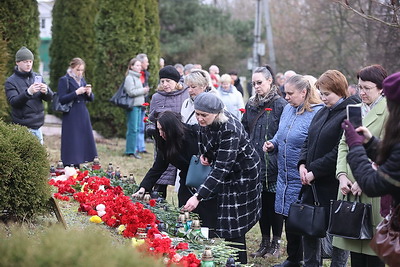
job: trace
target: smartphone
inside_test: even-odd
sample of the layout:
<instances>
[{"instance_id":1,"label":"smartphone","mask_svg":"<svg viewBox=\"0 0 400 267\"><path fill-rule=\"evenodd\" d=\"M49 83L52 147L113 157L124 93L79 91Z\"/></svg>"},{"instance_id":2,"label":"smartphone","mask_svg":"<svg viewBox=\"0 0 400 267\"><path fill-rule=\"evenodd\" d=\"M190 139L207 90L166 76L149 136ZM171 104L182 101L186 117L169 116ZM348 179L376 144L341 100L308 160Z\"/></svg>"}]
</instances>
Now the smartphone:
<instances>
[{"instance_id":1,"label":"smartphone","mask_svg":"<svg viewBox=\"0 0 400 267\"><path fill-rule=\"evenodd\" d=\"M86 87L91 87L92 85L91 84L87 84Z\"/></svg>"},{"instance_id":2,"label":"smartphone","mask_svg":"<svg viewBox=\"0 0 400 267\"><path fill-rule=\"evenodd\" d=\"M361 126L363 126L362 125L361 106L357 105L348 105L347 108L347 118L353 126L355 129Z\"/></svg>"},{"instance_id":3,"label":"smartphone","mask_svg":"<svg viewBox=\"0 0 400 267\"><path fill-rule=\"evenodd\" d=\"M35 76L34 79L34 83L42 83L42 76Z\"/></svg>"}]
</instances>

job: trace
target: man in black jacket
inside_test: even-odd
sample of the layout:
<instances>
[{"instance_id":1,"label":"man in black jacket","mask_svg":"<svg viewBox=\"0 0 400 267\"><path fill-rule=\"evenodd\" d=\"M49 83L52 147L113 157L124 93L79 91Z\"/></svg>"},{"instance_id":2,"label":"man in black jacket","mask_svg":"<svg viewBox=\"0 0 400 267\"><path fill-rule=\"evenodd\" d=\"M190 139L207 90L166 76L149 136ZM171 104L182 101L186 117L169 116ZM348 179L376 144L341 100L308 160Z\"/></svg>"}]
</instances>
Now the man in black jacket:
<instances>
[{"instance_id":1,"label":"man in black jacket","mask_svg":"<svg viewBox=\"0 0 400 267\"><path fill-rule=\"evenodd\" d=\"M10 104L12 110L11 114L13 122L27 127L40 141L43 145L43 136L40 128L44 123L44 119L45 115L44 110L43 101L52 101L53 93L49 87L42 81L42 77L38 74L32 71L32 69L34 58L33 53L25 47L21 47L17 52L15 57L16 63L14 70L14 74L7 78L5 85L5 91L8 103Z\"/></svg>"}]
</instances>

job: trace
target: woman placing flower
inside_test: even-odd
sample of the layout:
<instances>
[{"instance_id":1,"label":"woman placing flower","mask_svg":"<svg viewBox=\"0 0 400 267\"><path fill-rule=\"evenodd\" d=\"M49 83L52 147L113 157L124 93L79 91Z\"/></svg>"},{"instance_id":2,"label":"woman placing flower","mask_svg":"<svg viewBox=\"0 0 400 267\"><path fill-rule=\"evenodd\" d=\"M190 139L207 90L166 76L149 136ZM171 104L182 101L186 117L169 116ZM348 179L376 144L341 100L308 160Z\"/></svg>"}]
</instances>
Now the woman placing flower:
<instances>
[{"instance_id":1,"label":"woman placing flower","mask_svg":"<svg viewBox=\"0 0 400 267\"><path fill-rule=\"evenodd\" d=\"M260 176L263 184L262 201L262 216L259 223L261 229L262 239L258 250L250 255L253 257L262 257L268 254L269 255L279 256L279 243L281 236L283 224L282 216L276 214L274 209L276 186L276 182L278 170L277 165L277 151L266 154L262 149L264 142L273 138L278 128L279 123L282 111L287 103L277 92L277 88L273 83L273 76L270 70L266 67L259 67L254 72L252 78L252 83L256 94L250 98L246 106L243 115L242 122L261 160L261 171ZM271 239L271 228L272 230L272 242Z\"/></svg>"},{"instance_id":2,"label":"woman placing flower","mask_svg":"<svg viewBox=\"0 0 400 267\"><path fill-rule=\"evenodd\" d=\"M199 146L202 153L200 160L203 165L212 165L212 169L203 183L199 188L196 194L189 199L184 207L188 211L195 209L203 199L215 199L217 203L217 212L213 214L210 211L210 216L214 216L216 223L215 231L218 236L232 242L243 243L240 247L243 251L239 251L239 259L242 264L247 263L245 235L257 222L260 218L261 198L261 185L259 177L259 156L250 142L242 124L230 113L224 110L224 104L215 94L203 93L194 98L194 106L197 120L200 126L199 137Z\"/></svg>"}]
</instances>

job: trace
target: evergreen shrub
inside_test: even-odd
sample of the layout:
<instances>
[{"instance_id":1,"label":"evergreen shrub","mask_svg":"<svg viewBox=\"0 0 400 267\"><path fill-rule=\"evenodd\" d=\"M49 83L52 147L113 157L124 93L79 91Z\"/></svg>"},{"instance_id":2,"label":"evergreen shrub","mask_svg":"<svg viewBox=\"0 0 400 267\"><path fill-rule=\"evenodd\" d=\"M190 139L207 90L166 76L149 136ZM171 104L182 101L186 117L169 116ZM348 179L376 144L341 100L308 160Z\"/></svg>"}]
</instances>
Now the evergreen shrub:
<instances>
[{"instance_id":1,"label":"evergreen shrub","mask_svg":"<svg viewBox=\"0 0 400 267\"><path fill-rule=\"evenodd\" d=\"M65 230L60 227L52 227L42 232L38 232L33 235L27 230L23 228L12 227L8 231L0 232L0 255L0 266L22 266L39 267L44 266L48 267L69 266L79 267L94 266L132 266L148 267L165 266L161 263L161 259L155 259L138 253L136 249L130 245L130 241L126 240L122 243L116 243L114 239L110 237L109 233L97 225L90 228Z\"/></svg>"},{"instance_id":2,"label":"evergreen shrub","mask_svg":"<svg viewBox=\"0 0 400 267\"><path fill-rule=\"evenodd\" d=\"M38 139L30 133L26 127L13 124L7 124L0 120L0 212L19 221L29 220L48 211L47 203L50 197L50 185L48 185L47 180L49 173L49 163L45 147L41 145Z\"/></svg>"}]
</instances>

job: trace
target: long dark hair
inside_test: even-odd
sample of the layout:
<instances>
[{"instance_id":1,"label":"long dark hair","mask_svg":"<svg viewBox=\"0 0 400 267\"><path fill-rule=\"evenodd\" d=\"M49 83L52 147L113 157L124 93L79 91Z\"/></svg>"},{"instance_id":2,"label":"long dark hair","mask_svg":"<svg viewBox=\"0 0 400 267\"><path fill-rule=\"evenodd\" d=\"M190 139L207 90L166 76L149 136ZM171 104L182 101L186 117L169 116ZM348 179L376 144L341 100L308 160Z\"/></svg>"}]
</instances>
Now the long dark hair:
<instances>
[{"instance_id":1,"label":"long dark hair","mask_svg":"<svg viewBox=\"0 0 400 267\"><path fill-rule=\"evenodd\" d=\"M400 113L400 104L391 100L387 99L387 104L389 115L385 125L385 131L383 139L380 145L379 151L376 162L377 164L381 165L387 160L394 145L400 143L400 134L399 136L400 128L400 119L399 121Z\"/></svg>"},{"instance_id":2,"label":"long dark hair","mask_svg":"<svg viewBox=\"0 0 400 267\"><path fill-rule=\"evenodd\" d=\"M166 140L163 139L160 135L158 128L154 137L156 142L157 153L162 153L166 159L171 159L177 156L183 148L183 138L187 129L182 122L182 116L178 113L170 111L165 111L158 114L156 120L160 125L162 129L165 134Z\"/></svg>"}]
</instances>

